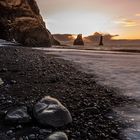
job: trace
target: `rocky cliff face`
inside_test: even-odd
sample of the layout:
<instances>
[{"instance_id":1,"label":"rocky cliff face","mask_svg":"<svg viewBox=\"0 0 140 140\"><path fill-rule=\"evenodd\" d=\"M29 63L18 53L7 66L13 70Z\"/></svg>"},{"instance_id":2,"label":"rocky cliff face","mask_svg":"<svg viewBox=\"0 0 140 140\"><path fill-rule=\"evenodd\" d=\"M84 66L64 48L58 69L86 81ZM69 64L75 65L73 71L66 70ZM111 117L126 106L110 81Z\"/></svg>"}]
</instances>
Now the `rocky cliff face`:
<instances>
[{"instance_id":1,"label":"rocky cliff face","mask_svg":"<svg viewBox=\"0 0 140 140\"><path fill-rule=\"evenodd\" d=\"M35 0L0 0L0 38L8 40L13 40L13 39L22 44L28 46L44 46L49 47L53 43L51 34L50 33L46 28L45 24L40 14L39 9Z\"/></svg>"}]
</instances>

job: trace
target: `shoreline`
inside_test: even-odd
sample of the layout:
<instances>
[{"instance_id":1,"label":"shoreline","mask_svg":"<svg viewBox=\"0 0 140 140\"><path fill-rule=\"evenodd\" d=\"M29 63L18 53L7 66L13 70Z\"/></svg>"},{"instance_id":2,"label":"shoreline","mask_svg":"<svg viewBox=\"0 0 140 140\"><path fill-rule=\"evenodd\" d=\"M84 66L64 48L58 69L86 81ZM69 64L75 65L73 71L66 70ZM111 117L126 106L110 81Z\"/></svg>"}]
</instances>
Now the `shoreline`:
<instances>
[{"instance_id":1,"label":"shoreline","mask_svg":"<svg viewBox=\"0 0 140 140\"><path fill-rule=\"evenodd\" d=\"M95 80L93 75L78 71L71 62L56 58L51 55L47 55L40 50L34 50L30 48L20 48L0 47L0 78L2 78L5 84L2 86L0 86L0 93L8 98L11 97L12 102L11 106L16 106L19 104L25 104L31 106L38 100L47 95L54 97L61 101L69 110L72 114L73 120L72 124L58 129L52 128L45 128L53 131L57 131L57 130L65 132L68 135L69 139L80 140L86 139L89 140L98 140L100 139L109 140L113 139L118 140L124 139L121 134L121 130L129 124L121 122L118 118L110 116L113 112L113 107L123 106L128 103L132 103L134 101L130 99L121 95L116 91L110 87L106 87L98 84ZM38 129L42 129L42 126L38 126L37 122L33 122L28 126L22 126L21 130L14 129L14 136L17 140L20 137L27 135L28 136L31 132L34 133L34 127L37 127ZM0 121L1 126L0 129L0 133L7 137L6 133L13 127L11 124L5 124ZM7 109L9 106L7 100L7 98L4 102L5 106L8 105ZM2 109L3 105L2 100L0 100L0 109ZM12 83L11 84L11 80L16 82ZM5 86L9 84L9 87ZM38 130L36 133L38 134Z\"/></svg>"},{"instance_id":2,"label":"shoreline","mask_svg":"<svg viewBox=\"0 0 140 140\"><path fill-rule=\"evenodd\" d=\"M138 53L139 55L140 51L140 46L138 45L137 44L137 48L133 47L133 45L129 45L131 46L127 45L126 46L124 45L120 45L119 48L116 44L116 46L114 45L113 47L108 45L102 46L101 47L96 45L82 46L75 46L70 45L66 46L54 46L51 48L62 49L70 49L70 50L72 49L84 51L84 50L89 51L87 50L92 51L97 51L101 52L103 51L110 52L114 52L118 53L116 52L129 53Z\"/></svg>"}]
</instances>

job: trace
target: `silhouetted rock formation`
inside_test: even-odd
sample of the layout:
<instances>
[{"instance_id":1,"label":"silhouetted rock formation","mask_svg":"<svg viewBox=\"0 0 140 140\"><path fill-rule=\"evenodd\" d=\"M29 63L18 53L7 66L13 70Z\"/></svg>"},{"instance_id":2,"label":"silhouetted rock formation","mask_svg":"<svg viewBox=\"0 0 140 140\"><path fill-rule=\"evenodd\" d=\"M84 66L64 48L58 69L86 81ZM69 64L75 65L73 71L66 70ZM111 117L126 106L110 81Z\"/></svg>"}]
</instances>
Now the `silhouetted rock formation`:
<instances>
[{"instance_id":1,"label":"silhouetted rock formation","mask_svg":"<svg viewBox=\"0 0 140 140\"><path fill-rule=\"evenodd\" d=\"M82 34L79 34L75 40L74 41L73 45L84 45L84 40L83 42Z\"/></svg>"},{"instance_id":2,"label":"silhouetted rock formation","mask_svg":"<svg viewBox=\"0 0 140 140\"><path fill-rule=\"evenodd\" d=\"M45 46L47 47L51 46L51 39L52 37L50 33L46 28L45 24L40 14L39 9L35 0L0 0L0 38L8 40L15 40L18 42L27 46Z\"/></svg>"},{"instance_id":3,"label":"silhouetted rock formation","mask_svg":"<svg viewBox=\"0 0 140 140\"><path fill-rule=\"evenodd\" d=\"M99 46L103 46L103 36L101 34Z\"/></svg>"}]
</instances>

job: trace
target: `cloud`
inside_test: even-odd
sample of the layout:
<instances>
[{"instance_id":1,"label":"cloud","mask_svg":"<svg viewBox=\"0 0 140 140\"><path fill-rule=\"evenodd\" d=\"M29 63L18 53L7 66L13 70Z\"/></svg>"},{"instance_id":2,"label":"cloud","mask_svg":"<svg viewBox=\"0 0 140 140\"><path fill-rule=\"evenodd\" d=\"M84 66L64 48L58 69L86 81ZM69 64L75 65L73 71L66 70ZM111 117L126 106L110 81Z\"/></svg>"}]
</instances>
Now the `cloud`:
<instances>
[{"instance_id":1,"label":"cloud","mask_svg":"<svg viewBox=\"0 0 140 140\"><path fill-rule=\"evenodd\" d=\"M140 17L140 13L136 13L138 14L135 14L135 16Z\"/></svg>"},{"instance_id":2,"label":"cloud","mask_svg":"<svg viewBox=\"0 0 140 140\"><path fill-rule=\"evenodd\" d=\"M115 21L116 24L120 24L124 26L125 27L132 27L139 26L140 24L138 21L129 19L122 18L122 19Z\"/></svg>"},{"instance_id":3,"label":"cloud","mask_svg":"<svg viewBox=\"0 0 140 140\"><path fill-rule=\"evenodd\" d=\"M101 34L102 35L104 36L104 40L108 41L114 39L112 38L116 37L120 35L113 35L108 33L104 33L96 32L92 35L90 35L84 38L87 39L91 41L95 41L96 42L97 41L98 42L100 38Z\"/></svg>"}]
</instances>

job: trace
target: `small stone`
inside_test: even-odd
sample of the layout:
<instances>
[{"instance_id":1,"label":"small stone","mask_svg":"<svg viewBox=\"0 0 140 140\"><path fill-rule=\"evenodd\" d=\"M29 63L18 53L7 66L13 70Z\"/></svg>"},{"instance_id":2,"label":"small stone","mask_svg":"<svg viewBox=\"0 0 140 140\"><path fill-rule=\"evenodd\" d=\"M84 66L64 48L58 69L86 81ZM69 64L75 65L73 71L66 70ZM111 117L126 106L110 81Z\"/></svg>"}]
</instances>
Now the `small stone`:
<instances>
[{"instance_id":1,"label":"small stone","mask_svg":"<svg viewBox=\"0 0 140 140\"><path fill-rule=\"evenodd\" d=\"M11 80L10 82L11 84L15 84L18 83L14 80Z\"/></svg>"},{"instance_id":2,"label":"small stone","mask_svg":"<svg viewBox=\"0 0 140 140\"><path fill-rule=\"evenodd\" d=\"M31 134L28 136L29 140L35 140L36 139L36 135L35 134Z\"/></svg>"},{"instance_id":3,"label":"small stone","mask_svg":"<svg viewBox=\"0 0 140 140\"><path fill-rule=\"evenodd\" d=\"M39 132L41 135L48 135L52 133L52 130L40 129Z\"/></svg>"},{"instance_id":4,"label":"small stone","mask_svg":"<svg viewBox=\"0 0 140 140\"><path fill-rule=\"evenodd\" d=\"M13 123L26 123L30 121L31 119L32 118L28 115L27 111L27 107L25 106L21 106L23 107L19 107L9 110L11 111L8 111L6 115L5 120L9 121Z\"/></svg>"},{"instance_id":5,"label":"small stone","mask_svg":"<svg viewBox=\"0 0 140 140\"><path fill-rule=\"evenodd\" d=\"M21 138L20 136L19 140L23 140L22 136Z\"/></svg>"},{"instance_id":6,"label":"small stone","mask_svg":"<svg viewBox=\"0 0 140 140\"><path fill-rule=\"evenodd\" d=\"M115 130L111 130L112 135L113 134L117 134L117 131Z\"/></svg>"},{"instance_id":7,"label":"small stone","mask_svg":"<svg viewBox=\"0 0 140 140\"><path fill-rule=\"evenodd\" d=\"M3 68L2 67L1 72L7 72L9 70L7 68Z\"/></svg>"},{"instance_id":8,"label":"small stone","mask_svg":"<svg viewBox=\"0 0 140 140\"><path fill-rule=\"evenodd\" d=\"M75 134L78 138L80 136L80 132L76 132Z\"/></svg>"},{"instance_id":9,"label":"small stone","mask_svg":"<svg viewBox=\"0 0 140 140\"><path fill-rule=\"evenodd\" d=\"M14 131L10 130L5 133L10 136L11 134L12 136L13 132Z\"/></svg>"},{"instance_id":10,"label":"small stone","mask_svg":"<svg viewBox=\"0 0 140 140\"><path fill-rule=\"evenodd\" d=\"M11 100L7 100L7 103L12 103L12 101Z\"/></svg>"},{"instance_id":11,"label":"small stone","mask_svg":"<svg viewBox=\"0 0 140 140\"><path fill-rule=\"evenodd\" d=\"M28 136L23 136L23 140L29 140Z\"/></svg>"},{"instance_id":12,"label":"small stone","mask_svg":"<svg viewBox=\"0 0 140 140\"><path fill-rule=\"evenodd\" d=\"M36 131L40 130L40 128L35 126L34 127L33 125L32 130Z\"/></svg>"},{"instance_id":13,"label":"small stone","mask_svg":"<svg viewBox=\"0 0 140 140\"><path fill-rule=\"evenodd\" d=\"M22 129L22 127L23 126L19 125L15 128L20 129Z\"/></svg>"},{"instance_id":14,"label":"small stone","mask_svg":"<svg viewBox=\"0 0 140 140\"><path fill-rule=\"evenodd\" d=\"M7 112L7 110L0 110L0 114L1 116L5 116Z\"/></svg>"},{"instance_id":15,"label":"small stone","mask_svg":"<svg viewBox=\"0 0 140 140\"><path fill-rule=\"evenodd\" d=\"M63 132L56 132L50 135L50 136L45 139L46 140L68 140L68 139L67 135Z\"/></svg>"},{"instance_id":16,"label":"small stone","mask_svg":"<svg viewBox=\"0 0 140 140\"><path fill-rule=\"evenodd\" d=\"M0 133L0 140L11 140L6 134L2 133Z\"/></svg>"},{"instance_id":17,"label":"small stone","mask_svg":"<svg viewBox=\"0 0 140 140\"><path fill-rule=\"evenodd\" d=\"M3 82L2 78L0 78L0 86L4 84L4 80Z\"/></svg>"},{"instance_id":18,"label":"small stone","mask_svg":"<svg viewBox=\"0 0 140 140\"><path fill-rule=\"evenodd\" d=\"M45 139L44 135L39 135L38 138L40 140L44 140Z\"/></svg>"}]
</instances>

